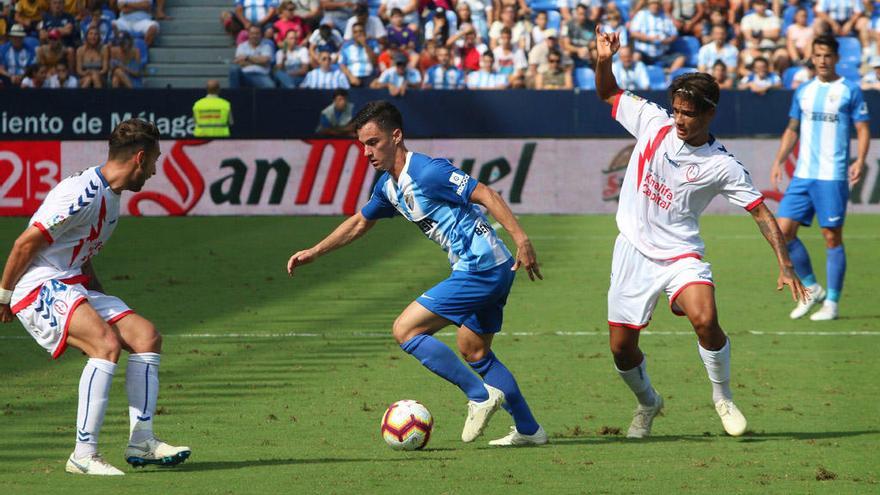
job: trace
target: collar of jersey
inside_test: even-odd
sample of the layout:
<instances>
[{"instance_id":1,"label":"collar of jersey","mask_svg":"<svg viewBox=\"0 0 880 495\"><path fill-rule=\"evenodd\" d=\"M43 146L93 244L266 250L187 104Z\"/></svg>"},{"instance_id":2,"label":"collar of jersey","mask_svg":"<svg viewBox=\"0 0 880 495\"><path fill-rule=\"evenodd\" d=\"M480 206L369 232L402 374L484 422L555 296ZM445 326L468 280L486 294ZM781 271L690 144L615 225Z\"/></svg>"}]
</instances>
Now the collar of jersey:
<instances>
[{"instance_id":1,"label":"collar of jersey","mask_svg":"<svg viewBox=\"0 0 880 495\"><path fill-rule=\"evenodd\" d=\"M99 166L95 169L96 173L105 187L109 187L109 183L108 182L104 176L101 171L104 165L100 165L102 166Z\"/></svg>"},{"instance_id":2,"label":"collar of jersey","mask_svg":"<svg viewBox=\"0 0 880 495\"><path fill-rule=\"evenodd\" d=\"M672 129L672 137L676 142L676 155L679 155L684 150L691 154L695 153L699 150L706 148L707 149L711 147L716 142L716 138L710 132L708 141L702 145L698 146L694 146L690 145L683 140L679 139L674 132L675 129Z\"/></svg>"},{"instance_id":3,"label":"collar of jersey","mask_svg":"<svg viewBox=\"0 0 880 495\"><path fill-rule=\"evenodd\" d=\"M408 151L406 155L405 164L401 172L396 181L398 186L400 185L400 181L402 177L406 174L410 165L412 156L413 156L413 152L412 151Z\"/></svg>"}]
</instances>

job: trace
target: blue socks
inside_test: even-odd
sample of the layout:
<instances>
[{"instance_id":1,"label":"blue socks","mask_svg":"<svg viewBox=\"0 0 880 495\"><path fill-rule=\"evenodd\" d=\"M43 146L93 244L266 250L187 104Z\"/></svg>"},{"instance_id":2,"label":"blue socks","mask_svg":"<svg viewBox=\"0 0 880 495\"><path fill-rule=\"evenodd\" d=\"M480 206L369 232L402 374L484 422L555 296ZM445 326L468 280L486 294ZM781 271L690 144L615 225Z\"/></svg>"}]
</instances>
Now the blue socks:
<instances>
[{"instance_id":1,"label":"blue socks","mask_svg":"<svg viewBox=\"0 0 880 495\"><path fill-rule=\"evenodd\" d=\"M828 289L827 294L827 300L838 303L843 284L846 268L846 257L844 247L842 244L834 248L827 249L827 259L826 264Z\"/></svg>"},{"instance_id":2,"label":"blue socks","mask_svg":"<svg viewBox=\"0 0 880 495\"><path fill-rule=\"evenodd\" d=\"M805 287L811 287L817 283L813 270L808 252L798 237L787 243L790 259L791 259L796 273Z\"/></svg>"},{"instance_id":3,"label":"blue socks","mask_svg":"<svg viewBox=\"0 0 880 495\"><path fill-rule=\"evenodd\" d=\"M468 364L478 373L482 376L486 384L498 388L504 392L506 402L504 406L505 410L512 415L518 432L525 435L531 435L537 432L539 426L532 414L523 396L513 375L496 357L491 351L487 356L481 360Z\"/></svg>"},{"instance_id":4,"label":"blue socks","mask_svg":"<svg viewBox=\"0 0 880 495\"><path fill-rule=\"evenodd\" d=\"M483 381L471 372L450 348L432 336L423 334L412 338L400 346L403 350L417 359L427 368L437 375L458 386L467 396L469 400L480 402L488 400L489 396Z\"/></svg>"}]
</instances>

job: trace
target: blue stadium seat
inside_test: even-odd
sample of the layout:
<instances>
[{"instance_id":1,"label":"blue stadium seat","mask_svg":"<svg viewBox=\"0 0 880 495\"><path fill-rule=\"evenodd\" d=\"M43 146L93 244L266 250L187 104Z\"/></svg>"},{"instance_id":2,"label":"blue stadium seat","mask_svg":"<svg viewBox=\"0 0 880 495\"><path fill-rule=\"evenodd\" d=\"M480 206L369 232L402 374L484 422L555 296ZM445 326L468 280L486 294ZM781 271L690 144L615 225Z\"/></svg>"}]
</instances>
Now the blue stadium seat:
<instances>
[{"instance_id":1,"label":"blue stadium seat","mask_svg":"<svg viewBox=\"0 0 880 495\"><path fill-rule=\"evenodd\" d=\"M796 11L797 13L798 6L794 5L789 5L783 10L782 29L781 33L785 35L789 26L793 24ZM815 17L815 13L811 2L802 2L799 4L806 9L807 15L807 25L812 27Z\"/></svg>"},{"instance_id":2,"label":"blue stadium seat","mask_svg":"<svg viewBox=\"0 0 880 495\"><path fill-rule=\"evenodd\" d=\"M561 15L557 10L553 10L546 11L548 19L547 27L557 30L561 37L561 28L562 20Z\"/></svg>"},{"instance_id":3,"label":"blue stadium seat","mask_svg":"<svg viewBox=\"0 0 880 495\"><path fill-rule=\"evenodd\" d=\"M840 62L836 66L836 71L839 75L852 82L859 83L861 76L860 76L858 63L854 64L856 65Z\"/></svg>"},{"instance_id":4,"label":"blue stadium seat","mask_svg":"<svg viewBox=\"0 0 880 495\"><path fill-rule=\"evenodd\" d=\"M671 81L681 75L691 73L698 72L697 68L691 67L682 67L671 72L669 76L669 80Z\"/></svg>"},{"instance_id":5,"label":"blue stadium seat","mask_svg":"<svg viewBox=\"0 0 880 495\"><path fill-rule=\"evenodd\" d=\"M134 46L137 47L140 53L140 62L143 67L148 63L149 58L148 57L148 53L149 49L144 39L140 38L134 38Z\"/></svg>"},{"instance_id":6,"label":"blue stadium seat","mask_svg":"<svg viewBox=\"0 0 880 495\"><path fill-rule=\"evenodd\" d=\"M686 58L685 65L694 67L698 65L698 55L701 45L699 40L693 36L680 36L671 44L671 50L685 55Z\"/></svg>"},{"instance_id":7,"label":"blue stadium seat","mask_svg":"<svg viewBox=\"0 0 880 495\"><path fill-rule=\"evenodd\" d=\"M787 89L791 89L794 77L801 68L800 66L794 66L787 68L784 72L782 76L782 81L783 87Z\"/></svg>"},{"instance_id":8,"label":"blue stadium seat","mask_svg":"<svg viewBox=\"0 0 880 495\"><path fill-rule=\"evenodd\" d=\"M581 67L574 70L575 86L580 89L587 90L596 90L595 72L590 67Z\"/></svg>"},{"instance_id":9,"label":"blue stadium seat","mask_svg":"<svg viewBox=\"0 0 880 495\"><path fill-rule=\"evenodd\" d=\"M663 90L667 88L666 76L662 67L655 65L647 65L646 67L649 78L651 90Z\"/></svg>"},{"instance_id":10,"label":"blue stadium seat","mask_svg":"<svg viewBox=\"0 0 880 495\"><path fill-rule=\"evenodd\" d=\"M34 37L33 37L28 36L24 37L23 42L24 46L29 48L33 50L37 49L39 45L39 39Z\"/></svg>"},{"instance_id":11,"label":"blue stadium seat","mask_svg":"<svg viewBox=\"0 0 880 495\"><path fill-rule=\"evenodd\" d=\"M840 61L841 64L849 64L857 67L860 63L861 59L861 45L858 39L854 37L838 37Z\"/></svg>"},{"instance_id":12,"label":"blue stadium seat","mask_svg":"<svg viewBox=\"0 0 880 495\"><path fill-rule=\"evenodd\" d=\"M531 10L536 12L541 11L549 11L558 9L558 4L557 0L532 0L527 3Z\"/></svg>"},{"instance_id":13,"label":"blue stadium seat","mask_svg":"<svg viewBox=\"0 0 880 495\"><path fill-rule=\"evenodd\" d=\"M378 16L379 8L381 4L381 0L367 0L368 11L370 16ZM390 16L390 11L388 13Z\"/></svg>"}]
</instances>

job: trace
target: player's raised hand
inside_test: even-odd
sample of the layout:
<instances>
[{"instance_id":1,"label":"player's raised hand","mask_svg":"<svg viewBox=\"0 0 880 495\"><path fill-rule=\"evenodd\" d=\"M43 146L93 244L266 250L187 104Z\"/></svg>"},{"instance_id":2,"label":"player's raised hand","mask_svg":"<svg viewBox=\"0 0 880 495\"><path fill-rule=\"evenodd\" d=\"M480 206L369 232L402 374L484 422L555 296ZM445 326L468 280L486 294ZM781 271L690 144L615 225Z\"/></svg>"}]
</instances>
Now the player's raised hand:
<instances>
[{"instance_id":1,"label":"player's raised hand","mask_svg":"<svg viewBox=\"0 0 880 495\"><path fill-rule=\"evenodd\" d=\"M9 304L0 304L0 322L5 323L11 322L14 316L12 312Z\"/></svg>"},{"instance_id":2,"label":"player's raised hand","mask_svg":"<svg viewBox=\"0 0 880 495\"><path fill-rule=\"evenodd\" d=\"M616 54L620 47L619 33L606 33L601 31L601 26L596 26L597 48L597 57L600 59L610 59L615 54Z\"/></svg>"},{"instance_id":3,"label":"player's raised hand","mask_svg":"<svg viewBox=\"0 0 880 495\"><path fill-rule=\"evenodd\" d=\"M777 290L781 291L785 285L789 286L794 300L798 302L805 302L809 296L807 290L796 275L791 267L784 267L780 272L777 284Z\"/></svg>"},{"instance_id":4,"label":"player's raised hand","mask_svg":"<svg viewBox=\"0 0 880 495\"><path fill-rule=\"evenodd\" d=\"M287 264L288 275L292 278L295 267L307 264L313 262L317 257L313 250L309 249L303 250L297 252L291 256Z\"/></svg>"},{"instance_id":5,"label":"player's raised hand","mask_svg":"<svg viewBox=\"0 0 880 495\"><path fill-rule=\"evenodd\" d=\"M524 267L528 274L529 278L533 281L537 278L543 280L543 279L533 246L531 245L530 241L526 240L522 244L518 245L515 262L511 269L514 271L518 270L520 266Z\"/></svg>"}]
</instances>

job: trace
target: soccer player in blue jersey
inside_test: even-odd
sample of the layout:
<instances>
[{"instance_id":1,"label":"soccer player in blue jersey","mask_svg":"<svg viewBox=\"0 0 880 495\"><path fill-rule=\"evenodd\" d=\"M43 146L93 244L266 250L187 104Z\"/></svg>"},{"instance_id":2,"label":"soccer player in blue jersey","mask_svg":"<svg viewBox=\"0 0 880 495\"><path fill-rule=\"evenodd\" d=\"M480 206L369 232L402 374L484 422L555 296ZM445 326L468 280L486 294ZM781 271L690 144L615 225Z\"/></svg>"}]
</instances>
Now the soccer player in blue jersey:
<instances>
[{"instance_id":1,"label":"soccer player in blue jersey","mask_svg":"<svg viewBox=\"0 0 880 495\"><path fill-rule=\"evenodd\" d=\"M400 215L412 222L429 238L447 252L452 269L451 276L422 294L399 315L392 327L392 334L404 351L412 355L431 371L458 386L468 398L468 414L462 434L463 442L471 442L481 435L492 414L502 405L513 417L515 426L508 435L489 444L501 446L547 444L547 434L535 420L512 374L491 350L493 335L501 330L504 308L517 269L523 266L531 280L542 277L533 247L508 206L499 194L470 177L446 160L408 151L404 143L402 116L395 106L385 101L375 101L366 105L352 122L371 166L382 173L368 203L312 248L296 252L289 259L287 268L291 277L295 269L355 240L371 229L377 220ZM451 349L432 335L449 324L457 326L457 346L470 368L461 362ZM512 256L477 205L483 206L509 233L517 245L516 257Z\"/></svg>"},{"instance_id":2,"label":"soccer player in blue jersey","mask_svg":"<svg viewBox=\"0 0 880 495\"><path fill-rule=\"evenodd\" d=\"M771 181L777 189L783 177L783 167L796 142L800 139L796 170L777 212L778 222L786 238L791 258L797 274L809 292L809 298L799 303L789 316L794 320L805 316L813 306L823 301L823 306L809 317L815 321L836 319L846 268L846 259L842 235L850 187L862 180L870 141L868 109L858 85L836 74L835 66L838 61L838 43L833 36L823 35L814 39L811 59L816 69L816 78L800 86L794 95L789 116L790 121L782 137L781 144L771 171ZM826 277L827 291L820 286L814 274L808 252L797 236L799 225L809 226L815 214L827 247ZM850 163L850 127L855 126L858 142L857 157Z\"/></svg>"}]
</instances>

